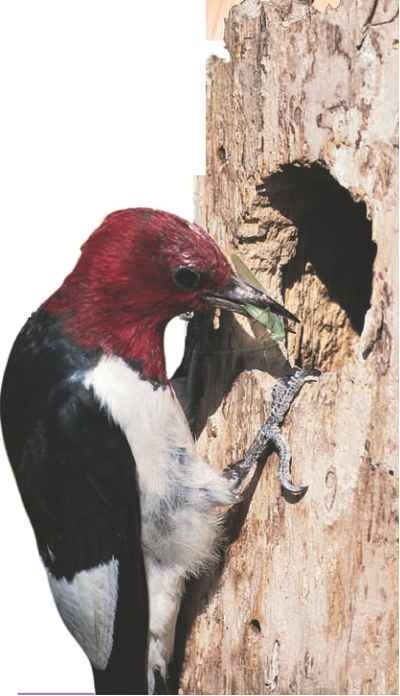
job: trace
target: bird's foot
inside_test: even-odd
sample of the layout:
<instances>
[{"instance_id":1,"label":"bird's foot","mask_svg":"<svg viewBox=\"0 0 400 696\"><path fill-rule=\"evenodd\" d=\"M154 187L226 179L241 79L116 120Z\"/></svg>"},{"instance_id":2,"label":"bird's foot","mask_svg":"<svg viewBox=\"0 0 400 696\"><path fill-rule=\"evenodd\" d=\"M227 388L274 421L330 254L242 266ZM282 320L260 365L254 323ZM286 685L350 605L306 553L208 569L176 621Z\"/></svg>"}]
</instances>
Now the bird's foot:
<instances>
[{"instance_id":1,"label":"bird's foot","mask_svg":"<svg viewBox=\"0 0 400 696\"><path fill-rule=\"evenodd\" d=\"M308 488L308 486L297 486L292 483L291 478L291 456L289 447L285 439L281 433L278 425L268 422L262 427L272 446L278 454L279 459L278 470L278 477L281 483L283 491L297 497L304 495Z\"/></svg>"},{"instance_id":2,"label":"bird's foot","mask_svg":"<svg viewBox=\"0 0 400 696\"><path fill-rule=\"evenodd\" d=\"M243 460L230 465L224 469L223 475L232 482L232 488L239 501L242 493L242 485L250 472L255 469L266 456L271 448L276 450L279 457L278 476L281 482L283 490L292 495L298 497L303 496L308 486L296 486L291 482L290 473L291 456L289 448L280 431L280 426L286 414L302 386L307 382L317 380L320 374L320 370L295 367L290 375L280 379L274 386L272 392L272 399L271 414L264 425L260 429L256 437Z\"/></svg>"},{"instance_id":3,"label":"bird's foot","mask_svg":"<svg viewBox=\"0 0 400 696\"><path fill-rule=\"evenodd\" d=\"M305 383L311 381L316 381L321 374L319 370L315 368L302 368L295 366L290 374L278 380L275 384L272 390L272 397L271 414L270 418L278 425L282 423L284 418L295 398Z\"/></svg>"}]
</instances>

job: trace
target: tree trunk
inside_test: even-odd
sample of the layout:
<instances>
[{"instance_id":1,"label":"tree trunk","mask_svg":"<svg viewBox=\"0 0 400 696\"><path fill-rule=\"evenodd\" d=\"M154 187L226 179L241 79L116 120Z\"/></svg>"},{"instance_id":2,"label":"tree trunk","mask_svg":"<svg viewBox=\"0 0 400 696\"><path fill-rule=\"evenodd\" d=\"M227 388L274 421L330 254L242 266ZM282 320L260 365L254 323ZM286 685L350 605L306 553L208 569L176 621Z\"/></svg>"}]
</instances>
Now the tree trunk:
<instances>
[{"instance_id":1,"label":"tree trunk","mask_svg":"<svg viewBox=\"0 0 400 696\"><path fill-rule=\"evenodd\" d=\"M283 498L275 473L277 456L271 455L254 491L228 518L227 553L212 578L198 580L190 586L178 629L178 646L185 654L180 683L181 694L388 694L397 693L397 620L396 393L397 337L396 236L395 69L397 57L396 3L388 0L346 0L322 14L306 0L247 0L231 10L224 35L232 61L210 60L208 94L207 178L199 184L199 219L228 254L238 253L266 287L303 321L300 329L288 335L287 348L291 364L315 365L323 371L318 383L305 386L285 422L284 431L293 452L293 480L310 485L306 496L296 504ZM248 321L222 315L219 329L203 321L196 365L198 385L195 423L201 453L219 468L241 457L268 413L272 384L287 368L285 356Z\"/></svg>"}]
</instances>

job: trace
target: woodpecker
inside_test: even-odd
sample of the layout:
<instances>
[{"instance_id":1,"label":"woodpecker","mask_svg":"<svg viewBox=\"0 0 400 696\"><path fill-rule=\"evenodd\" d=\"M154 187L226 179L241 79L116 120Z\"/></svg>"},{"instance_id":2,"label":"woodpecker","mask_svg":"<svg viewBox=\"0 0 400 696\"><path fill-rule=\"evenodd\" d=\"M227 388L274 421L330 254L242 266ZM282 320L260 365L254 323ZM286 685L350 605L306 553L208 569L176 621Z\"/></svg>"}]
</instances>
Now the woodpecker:
<instances>
[{"instance_id":1,"label":"woodpecker","mask_svg":"<svg viewBox=\"0 0 400 696\"><path fill-rule=\"evenodd\" d=\"M130 694L165 693L168 665L173 651L175 627L185 580L205 570L215 554L221 523L221 511L237 501L241 483L271 440L281 455L280 480L295 494L302 492L289 482L289 452L278 430L283 416L301 385L313 376L308 370L296 370L280 381L273 397L273 412L244 460L219 473L200 458L183 411L166 374L162 338L169 319L185 312L207 312L212 306L242 313L246 304L266 308L290 320L297 320L287 309L237 276L216 243L203 229L169 213L140 207L111 213L82 246L79 261L58 290L30 317L14 343L6 369L1 392L1 417L6 448L48 577L50 588L62 619L91 662L97 694Z\"/></svg>"}]
</instances>

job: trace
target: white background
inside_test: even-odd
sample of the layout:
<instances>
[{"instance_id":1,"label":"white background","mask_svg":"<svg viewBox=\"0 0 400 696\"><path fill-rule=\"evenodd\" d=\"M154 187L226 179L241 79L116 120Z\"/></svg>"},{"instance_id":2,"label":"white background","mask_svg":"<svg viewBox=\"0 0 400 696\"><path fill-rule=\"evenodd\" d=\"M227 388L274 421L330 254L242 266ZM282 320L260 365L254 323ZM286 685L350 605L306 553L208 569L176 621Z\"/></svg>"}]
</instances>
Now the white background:
<instances>
[{"instance_id":1,"label":"white background","mask_svg":"<svg viewBox=\"0 0 400 696\"><path fill-rule=\"evenodd\" d=\"M204 172L204 150L205 0L34 0L2 0L0 6L1 125L0 130L1 319L0 371L1 375L14 337L27 318L62 281L77 259L80 245L107 213L123 207L146 206L162 208L192 219L193 215L193 175ZM52 601L31 530L2 446L0 453L1 575L1 652L0 693L9 696L18 692L93 691L91 671L84 654L64 627Z\"/></svg>"}]
</instances>

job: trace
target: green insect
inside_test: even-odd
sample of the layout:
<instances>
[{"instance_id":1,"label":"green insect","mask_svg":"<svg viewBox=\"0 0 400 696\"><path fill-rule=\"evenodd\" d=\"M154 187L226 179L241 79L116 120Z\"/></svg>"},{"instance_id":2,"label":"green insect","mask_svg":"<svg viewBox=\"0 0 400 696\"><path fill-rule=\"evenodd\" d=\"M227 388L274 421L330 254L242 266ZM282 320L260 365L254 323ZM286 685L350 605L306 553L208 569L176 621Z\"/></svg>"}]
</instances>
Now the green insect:
<instances>
[{"instance_id":1,"label":"green insect","mask_svg":"<svg viewBox=\"0 0 400 696\"><path fill-rule=\"evenodd\" d=\"M267 328L273 340L277 342L282 342L285 338L285 327L284 320L280 317L273 313L267 308L259 308L247 303L245 307L249 317L254 319ZM236 271L242 278L261 291L265 293L265 289L239 256L232 254L231 259Z\"/></svg>"}]
</instances>

